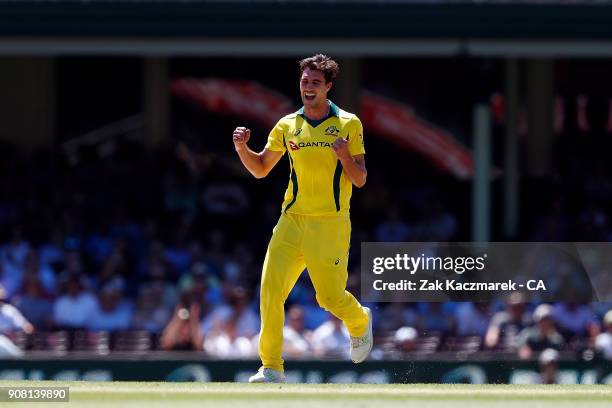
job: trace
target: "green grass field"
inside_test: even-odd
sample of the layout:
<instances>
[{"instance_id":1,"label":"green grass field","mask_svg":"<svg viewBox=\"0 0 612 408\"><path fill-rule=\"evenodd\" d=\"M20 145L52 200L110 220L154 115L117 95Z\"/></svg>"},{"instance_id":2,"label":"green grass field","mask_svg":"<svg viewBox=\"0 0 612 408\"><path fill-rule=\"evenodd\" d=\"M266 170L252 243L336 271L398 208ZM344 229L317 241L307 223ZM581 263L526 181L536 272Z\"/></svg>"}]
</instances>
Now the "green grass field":
<instances>
[{"instance_id":1,"label":"green grass field","mask_svg":"<svg viewBox=\"0 0 612 408\"><path fill-rule=\"evenodd\" d=\"M171 408L188 407L229 407L233 408L280 407L321 407L326 408L347 407L380 408L395 407L436 408L440 407L457 408L513 407L528 408L546 407L555 408L577 408L612 407L612 385L532 386L492 385L387 385L289 384L285 385L216 383L103 382L52 382L0 381L0 387L27 386L68 386L70 390L70 403L40 402L34 403L24 402L13 404L0 402L2 407L82 407L144 408L163 407Z\"/></svg>"}]
</instances>

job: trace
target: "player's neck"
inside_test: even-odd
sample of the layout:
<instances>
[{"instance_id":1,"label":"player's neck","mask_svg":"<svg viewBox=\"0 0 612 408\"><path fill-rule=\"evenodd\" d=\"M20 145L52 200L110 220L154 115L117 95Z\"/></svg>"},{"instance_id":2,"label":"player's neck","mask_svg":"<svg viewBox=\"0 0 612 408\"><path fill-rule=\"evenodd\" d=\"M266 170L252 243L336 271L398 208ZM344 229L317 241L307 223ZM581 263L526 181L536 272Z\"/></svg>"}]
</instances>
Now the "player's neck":
<instances>
[{"instance_id":1,"label":"player's neck","mask_svg":"<svg viewBox=\"0 0 612 408\"><path fill-rule=\"evenodd\" d=\"M316 108L310 107L304 107L304 113L307 118L311 120L315 121L323 119L329 115L331 107L330 106L329 101L326 100L325 104L321 105L321 106Z\"/></svg>"}]
</instances>

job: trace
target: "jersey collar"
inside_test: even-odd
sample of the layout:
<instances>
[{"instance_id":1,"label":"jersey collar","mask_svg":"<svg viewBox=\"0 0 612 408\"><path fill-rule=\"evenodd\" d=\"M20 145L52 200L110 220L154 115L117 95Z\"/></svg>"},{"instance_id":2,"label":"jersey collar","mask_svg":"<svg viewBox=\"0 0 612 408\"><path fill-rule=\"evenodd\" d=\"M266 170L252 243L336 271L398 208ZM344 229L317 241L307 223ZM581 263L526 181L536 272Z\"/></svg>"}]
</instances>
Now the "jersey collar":
<instances>
[{"instance_id":1,"label":"jersey collar","mask_svg":"<svg viewBox=\"0 0 612 408\"><path fill-rule=\"evenodd\" d=\"M327 101L330 107L329 112L327 116L319 120L312 120L307 117L304 112L304 107L300 108L296 113L301 116L304 120L314 128L316 127L331 117L339 117L339 109L332 101L328 100Z\"/></svg>"}]
</instances>

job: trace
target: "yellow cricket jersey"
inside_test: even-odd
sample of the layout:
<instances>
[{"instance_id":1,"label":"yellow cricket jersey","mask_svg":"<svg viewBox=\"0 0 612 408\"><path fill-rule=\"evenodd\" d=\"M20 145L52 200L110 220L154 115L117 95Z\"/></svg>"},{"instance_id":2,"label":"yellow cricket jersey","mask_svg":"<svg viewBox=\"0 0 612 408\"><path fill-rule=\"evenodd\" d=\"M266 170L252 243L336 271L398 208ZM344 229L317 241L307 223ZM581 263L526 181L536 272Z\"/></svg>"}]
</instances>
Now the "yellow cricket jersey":
<instances>
[{"instance_id":1,"label":"yellow cricket jersey","mask_svg":"<svg viewBox=\"0 0 612 408\"><path fill-rule=\"evenodd\" d=\"M331 215L348 214L352 189L352 182L343 172L343 168L331 146L338 136L347 139L349 151L352 156L364 154L363 129L361 122L356 115L342 110L330 101L330 114L320 121L312 121L305 116L303 108L280 119L270 133L265 148L272 151L289 152L290 174L289 184L284 196L282 211L302 215Z\"/></svg>"}]
</instances>

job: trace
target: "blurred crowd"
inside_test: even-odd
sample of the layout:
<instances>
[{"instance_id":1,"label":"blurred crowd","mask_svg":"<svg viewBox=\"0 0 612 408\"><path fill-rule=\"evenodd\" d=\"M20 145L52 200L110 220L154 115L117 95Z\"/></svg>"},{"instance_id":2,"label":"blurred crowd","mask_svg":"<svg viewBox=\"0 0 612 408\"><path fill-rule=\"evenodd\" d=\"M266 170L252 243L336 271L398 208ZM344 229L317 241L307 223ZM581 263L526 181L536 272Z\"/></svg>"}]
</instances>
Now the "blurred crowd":
<instances>
[{"instance_id":1,"label":"blurred crowd","mask_svg":"<svg viewBox=\"0 0 612 408\"><path fill-rule=\"evenodd\" d=\"M197 350L213 358L249 358L257 356L258 314L258 285L265 248L279 213L282 191L286 182L286 169L276 170L267 181L255 181L246 176L231 153L195 154L182 144L178 149L165 147L152 151L130 143L118 146L112 157L101 157L94 152L84 150L78 163L67 163L60 152L47 151L25 156L6 146L0 150L0 354L18 356L31 350L44 350L61 332L73 336L64 349L69 351L85 333L147 333L152 340L147 350ZM403 355L445 352L465 353L491 351L530 358L555 356L554 352L593 350L604 358L612 358L612 314L609 303L532 304L517 293L506 299L492 302L384 303L373 305L376 341L373 358L399 358ZM444 177L429 179L418 168L424 163L415 162L414 177L393 174L393 168L376 160L368 165L382 169L372 174L365 191L356 192L352 202L353 234L348 290L359 294L359 245L361 241L441 241L466 240L465 207L459 197L469 197L469 189ZM288 358L347 358L349 335L341 323L318 306L307 274L303 274L287 301L284 351ZM571 228L571 215L553 201L553 211L541 211L528 234L539 240L561 240L577 232L594 240L608 240L612 235L605 210L594 205L582 209Z\"/></svg>"}]
</instances>

